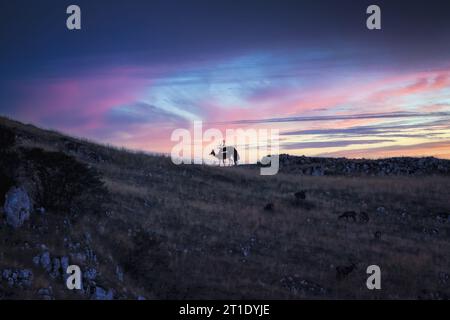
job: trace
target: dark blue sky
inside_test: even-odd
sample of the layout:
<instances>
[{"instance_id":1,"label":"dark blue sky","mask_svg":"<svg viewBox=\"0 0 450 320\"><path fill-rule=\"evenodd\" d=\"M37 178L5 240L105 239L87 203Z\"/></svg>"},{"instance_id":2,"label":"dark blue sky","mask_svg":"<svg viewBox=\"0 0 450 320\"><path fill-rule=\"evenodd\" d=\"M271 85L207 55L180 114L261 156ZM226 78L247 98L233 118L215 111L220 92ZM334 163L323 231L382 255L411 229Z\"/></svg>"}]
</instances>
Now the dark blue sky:
<instances>
[{"instance_id":1,"label":"dark blue sky","mask_svg":"<svg viewBox=\"0 0 450 320\"><path fill-rule=\"evenodd\" d=\"M345 0L311 1L289 0L246 0L236 1L214 0L166 0L162 1L148 0L94 0L84 1L47 0L33 1L16 0L0 2L1 71L2 77L11 77L40 71L50 64L56 73L63 69L72 71L88 65L109 64L150 63L160 63L232 55L248 52L256 49L293 48L319 46L323 48L366 46L368 58L374 53L390 53L392 63L402 63L406 60L441 59L448 54L450 47L450 1L351 1ZM382 9L383 31L371 32L365 29L365 8L372 3L378 3ZM68 31L65 27L65 10L69 4L78 4L82 10L82 30L78 32Z\"/></svg>"}]
</instances>

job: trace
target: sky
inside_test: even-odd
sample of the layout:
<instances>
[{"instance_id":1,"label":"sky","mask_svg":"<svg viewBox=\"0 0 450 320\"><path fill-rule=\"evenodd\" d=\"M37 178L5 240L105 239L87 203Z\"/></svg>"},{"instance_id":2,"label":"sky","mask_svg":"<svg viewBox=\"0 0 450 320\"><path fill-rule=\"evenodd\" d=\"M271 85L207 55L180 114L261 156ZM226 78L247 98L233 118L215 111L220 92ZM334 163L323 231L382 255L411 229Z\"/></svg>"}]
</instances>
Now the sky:
<instances>
[{"instance_id":1,"label":"sky","mask_svg":"<svg viewBox=\"0 0 450 320\"><path fill-rule=\"evenodd\" d=\"M191 129L193 121L203 121L205 128L273 129L280 130L280 152L296 155L368 158L400 156L432 156L450 159L450 3L446 1L378 1L224 0L166 0L162 1L116 0L43 0L39 1L3 0L0 4L0 115L72 135L131 149L169 153L174 144L170 138L173 131L179 128ZM381 9L382 30L366 29L366 7L376 3ZM76 3L81 9L81 30L73 31L66 28L66 7Z\"/></svg>"}]
</instances>

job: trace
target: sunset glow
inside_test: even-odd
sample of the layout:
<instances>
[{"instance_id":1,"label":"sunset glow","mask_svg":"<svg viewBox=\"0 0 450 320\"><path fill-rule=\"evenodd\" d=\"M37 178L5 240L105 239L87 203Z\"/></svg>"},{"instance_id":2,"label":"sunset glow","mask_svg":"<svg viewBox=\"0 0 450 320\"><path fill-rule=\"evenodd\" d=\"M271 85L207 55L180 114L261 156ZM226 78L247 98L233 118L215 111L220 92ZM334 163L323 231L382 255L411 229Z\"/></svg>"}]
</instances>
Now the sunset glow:
<instances>
[{"instance_id":1,"label":"sunset glow","mask_svg":"<svg viewBox=\"0 0 450 320\"><path fill-rule=\"evenodd\" d=\"M318 27L317 33L325 36L327 41L321 44L301 30L307 22L280 9L273 14L293 18L292 30L279 25L261 25L257 17L254 22L238 21L233 27L243 29L243 35L227 39L231 25L227 22L212 23L212 31L193 27L185 31L183 42L192 40L182 55L172 41L176 32L168 27L167 35L154 34L139 14L135 17L136 25L126 24L129 34L137 34L135 40L123 39L126 50L114 39L106 40L101 32L92 27L76 36L66 33L58 34L66 45L57 59L53 55L54 46L35 46L33 56L14 56L18 64L30 58L33 65L26 69L3 66L0 96L2 100L1 114L20 120L74 135L133 149L169 153L172 146L170 135L175 128L191 128L193 120L201 120L209 126L228 128L275 128L281 131L281 152L298 155L378 158L396 156L433 156L450 159L450 57L445 50L422 50L430 41L418 35L409 42L401 41L403 32L370 36L366 31L345 32L344 16L328 22L337 27L331 31L327 26ZM211 23L208 17L192 8L191 14L202 24ZM431 30L437 45L445 49L448 45L439 40L443 33L439 30ZM15 44L3 54L12 59L12 50L19 48L26 52L26 44ZM103 48L91 43L96 37L102 39ZM280 40L267 31L272 29L283 35ZM71 53L71 40L77 45L76 55ZM194 41L196 37L205 39L201 44ZM252 34L251 24L260 33ZM31 31L24 30L24 37L29 37ZM150 32L135 32L138 27ZM313 11L312 15L320 15L320 11ZM163 26L169 22L160 21Z\"/></svg>"}]
</instances>

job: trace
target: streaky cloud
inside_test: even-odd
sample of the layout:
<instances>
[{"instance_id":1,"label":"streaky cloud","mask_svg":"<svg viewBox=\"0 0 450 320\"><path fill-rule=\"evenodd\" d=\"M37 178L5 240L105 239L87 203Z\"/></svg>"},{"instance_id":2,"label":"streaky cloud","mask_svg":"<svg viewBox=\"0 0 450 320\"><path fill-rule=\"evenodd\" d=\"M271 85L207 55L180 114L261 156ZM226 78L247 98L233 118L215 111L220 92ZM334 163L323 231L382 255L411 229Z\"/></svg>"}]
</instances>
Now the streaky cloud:
<instances>
[{"instance_id":1,"label":"streaky cloud","mask_svg":"<svg viewBox=\"0 0 450 320\"><path fill-rule=\"evenodd\" d=\"M427 113L413 112L393 112L389 113L372 113L356 114L342 115L320 116L300 116L286 117L274 118L258 119L240 120L224 122L214 122L217 124L253 124L272 123L295 122L329 121L346 120L374 119L397 118L411 118L434 117L445 117L450 116L450 112L431 112Z\"/></svg>"},{"instance_id":2,"label":"streaky cloud","mask_svg":"<svg viewBox=\"0 0 450 320\"><path fill-rule=\"evenodd\" d=\"M380 140L341 140L327 141L307 142L303 142L287 143L283 144L283 148L287 150L304 149L325 148L340 147L344 147L354 145L375 144L389 142L394 142L394 140L386 139Z\"/></svg>"},{"instance_id":3,"label":"streaky cloud","mask_svg":"<svg viewBox=\"0 0 450 320\"><path fill-rule=\"evenodd\" d=\"M367 126L357 126L345 128L329 129L312 129L289 131L281 133L282 136L318 135L326 135L331 136L335 135L356 136L368 135L381 136L390 136L392 137L397 136L401 137L406 136L406 137L423 136L420 134L411 134L405 133L405 130L424 129L431 129L435 128L442 129L442 127L449 128L450 124L450 119L439 119L441 120L430 121L412 124L406 124L402 123L398 124L382 124Z\"/></svg>"}]
</instances>

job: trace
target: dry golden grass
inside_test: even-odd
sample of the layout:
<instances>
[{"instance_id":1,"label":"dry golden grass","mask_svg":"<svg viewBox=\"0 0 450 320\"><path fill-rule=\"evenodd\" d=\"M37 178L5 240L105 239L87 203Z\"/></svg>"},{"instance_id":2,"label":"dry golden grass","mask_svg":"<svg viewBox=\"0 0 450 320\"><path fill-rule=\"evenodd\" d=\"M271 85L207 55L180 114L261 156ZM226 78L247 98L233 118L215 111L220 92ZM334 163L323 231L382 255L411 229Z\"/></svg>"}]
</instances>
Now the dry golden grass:
<instances>
[{"instance_id":1,"label":"dry golden grass","mask_svg":"<svg viewBox=\"0 0 450 320\"><path fill-rule=\"evenodd\" d=\"M116 198L117 204L127 202L132 208L121 215L124 222L137 223L163 236L168 244L170 268L174 278L160 281L170 283L172 292L155 293L177 298L361 298L418 298L423 290L448 292L439 282L439 272L450 272L450 262L446 254L450 249L448 224L438 223L435 214L450 211L445 191L450 187L450 180L446 177L386 177L382 178L316 177L295 177L281 174L274 177L261 177L255 170L239 168L201 168L193 166L172 167L166 159L159 159L168 174L164 175L151 164L142 163L134 174L123 176L117 174L116 179L124 179L121 185L131 183L139 190L126 198ZM306 292L293 293L279 285L282 277L295 275L329 289L329 295L316 296ZM383 274L383 291L371 292L365 288L366 267L371 264L380 264ZM347 210L366 211L371 218L367 224L339 220L337 215ZM337 281L335 267L355 260L359 268L342 281ZM314 209L306 210L293 204L293 192L307 189L308 201L314 205ZM257 242L244 257L241 247L247 244L252 237ZM432 236L423 233L423 228L436 228L440 233ZM274 212L267 212L262 209L269 202L274 203ZM387 214L378 215L376 208L383 206ZM373 237L376 231L382 232L380 241ZM144 177L144 172L151 173L151 177ZM147 201L152 204L149 208L143 204Z\"/></svg>"},{"instance_id":2,"label":"dry golden grass","mask_svg":"<svg viewBox=\"0 0 450 320\"><path fill-rule=\"evenodd\" d=\"M102 283L126 292L129 296L141 294L149 298L196 299L228 298L241 299L412 299L429 297L422 290L450 295L450 283L443 283L439 278L441 273L450 274L450 221L445 223L435 219L438 213L450 213L448 197L450 178L441 176L419 177L310 177L281 174L274 176L260 176L256 168L223 168L188 165L174 166L168 158L135 153L79 141L89 149L102 157L103 161L93 161L80 154L71 154L99 170L111 196L107 214L96 217L84 216L74 224L71 234L73 238L81 238L84 232L89 231L93 234L92 246L99 255ZM328 290L324 295L305 290L292 291L283 286L281 280L289 276L317 284ZM366 267L372 264L380 265L382 272L382 290L373 292L366 288ZM27 139L23 146L29 147L37 145L66 152L63 144L49 143L57 138L52 134L33 133L39 138L33 141ZM337 218L341 213L350 210L367 212L370 218L368 223L347 221ZM64 233L50 230L45 241L52 251L65 254L59 244ZM357 269L340 282L336 278L336 267L351 263L357 263ZM125 283L114 281L114 265L126 265L132 259L136 264L125 270ZM307 202L312 208L295 203L293 193L300 190L307 190ZM22 241L25 236L33 240L33 233L22 232L14 236ZM30 256L20 259L22 266L29 265ZM274 211L263 210L266 203L273 203ZM72 297L61 289L58 298ZM385 207L386 214L377 214L378 207ZM424 230L437 229L437 234L427 234ZM375 232L380 232L381 240L374 237Z\"/></svg>"}]
</instances>

